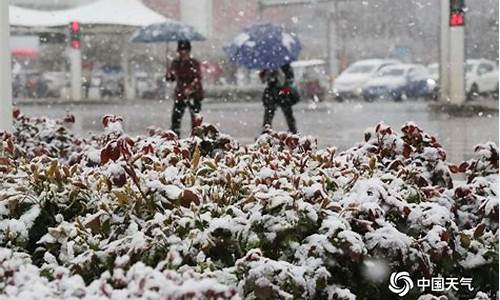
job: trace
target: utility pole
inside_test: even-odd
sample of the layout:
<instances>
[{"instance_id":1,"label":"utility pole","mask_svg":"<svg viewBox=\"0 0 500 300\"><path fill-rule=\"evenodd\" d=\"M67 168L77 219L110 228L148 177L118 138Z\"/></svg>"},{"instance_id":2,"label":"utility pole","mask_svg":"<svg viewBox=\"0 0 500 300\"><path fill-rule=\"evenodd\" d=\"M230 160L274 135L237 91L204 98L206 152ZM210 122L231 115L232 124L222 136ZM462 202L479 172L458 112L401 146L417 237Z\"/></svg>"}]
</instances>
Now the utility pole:
<instances>
[{"instance_id":1,"label":"utility pole","mask_svg":"<svg viewBox=\"0 0 500 300\"><path fill-rule=\"evenodd\" d=\"M466 99L465 90L465 70L464 66L465 62L465 5L464 0L450 0L450 46L449 50L450 60L450 79L449 86L450 100L452 104L463 105Z\"/></svg>"},{"instance_id":2,"label":"utility pole","mask_svg":"<svg viewBox=\"0 0 500 300\"><path fill-rule=\"evenodd\" d=\"M328 16L327 23L328 21L327 32L327 51L328 63L329 75L332 77L329 79L335 79L339 74L340 70L339 55L338 51L339 47L338 28L338 8L337 1L334 1L331 6L331 11L328 12ZM330 84L332 84L334 80L329 80Z\"/></svg>"},{"instance_id":3,"label":"utility pole","mask_svg":"<svg viewBox=\"0 0 500 300\"><path fill-rule=\"evenodd\" d=\"M81 55L81 51L78 49L68 48L68 54L70 62L71 82L71 99L77 101L82 100L82 80L81 82L82 74L82 67L81 63L82 59Z\"/></svg>"},{"instance_id":4,"label":"utility pole","mask_svg":"<svg viewBox=\"0 0 500 300\"><path fill-rule=\"evenodd\" d=\"M124 44L122 50L122 57L121 55L122 62L122 66L124 73L124 95L126 100L130 101L134 100L136 96L135 93L135 82L133 79L133 74L132 69L130 65L130 59L129 54L130 48L128 44L128 39L125 39Z\"/></svg>"},{"instance_id":5,"label":"utility pole","mask_svg":"<svg viewBox=\"0 0 500 300\"><path fill-rule=\"evenodd\" d=\"M68 54L70 62L71 82L71 99L74 101L78 101L82 99L82 61L81 48L80 27L80 23L76 21L70 23L70 46L68 49Z\"/></svg>"},{"instance_id":6,"label":"utility pole","mask_svg":"<svg viewBox=\"0 0 500 300\"><path fill-rule=\"evenodd\" d=\"M449 34L450 28L449 24L450 4L450 0L441 0L440 15L440 48L439 79L440 93L439 97L440 101L450 101L449 88L449 74L450 70L449 49Z\"/></svg>"},{"instance_id":7,"label":"utility pole","mask_svg":"<svg viewBox=\"0 0 500 300\"><path fill-rule=\"evenodd\" d=\"M440 100L449 102L455 105L463 105L466 99L465 90L465 70L464 66L465 62L465 5L464 0L441 0L441 9L440 64Z\"/></svg>"},{"instance_id":8,"label":"utility pole","mask_svg":"<svg viewBox=\"0 0 500 300\"><path fill-rule=\"evenodd\" d=\"M258 21L261 22L263 18L264 5L261 0L257 1L257 13Z\"/></svg>"},{"instance_id":9,"label":"utility pole","mask_svg":"<svg viewBox=\"0 0 500 300\"><path fill-rule=\"evenodd\" d=\"M9 1L0 1L0 131L5 131L3 130L11 131L13 124L12 114L13 110L12 105L12 87L11 70L10 47L9 38L10 34L9 21Z\"/></svg>"}]
</instances>

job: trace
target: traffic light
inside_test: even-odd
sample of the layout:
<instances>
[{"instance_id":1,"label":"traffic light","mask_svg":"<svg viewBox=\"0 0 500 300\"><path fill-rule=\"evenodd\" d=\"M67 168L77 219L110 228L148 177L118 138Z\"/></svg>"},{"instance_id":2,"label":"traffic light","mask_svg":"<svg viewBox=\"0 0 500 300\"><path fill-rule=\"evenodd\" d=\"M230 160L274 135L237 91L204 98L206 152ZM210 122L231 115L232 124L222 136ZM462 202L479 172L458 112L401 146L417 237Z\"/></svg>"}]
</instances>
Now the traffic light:
<instances>
[{"instance_id":1,"label":"traffic light","mask_svg":"<svg viewBox=\"0 0 500 300\"><path fill-rule=\"evenodd\" d=\"M80 49L81 45L80 34L80 23L76 21L74 21L70 23L70 44L73 49Z\"/></svg>"},{"instance_id":2,"label":"traffic light","mask_svg":"<svg viewBox=\"0 0 500 300\"><path fill-rule=\"evenodd\" d=\"M450 0L450 26L464 26L465 24L465 0Z\"/></svg>"}]
</instances>

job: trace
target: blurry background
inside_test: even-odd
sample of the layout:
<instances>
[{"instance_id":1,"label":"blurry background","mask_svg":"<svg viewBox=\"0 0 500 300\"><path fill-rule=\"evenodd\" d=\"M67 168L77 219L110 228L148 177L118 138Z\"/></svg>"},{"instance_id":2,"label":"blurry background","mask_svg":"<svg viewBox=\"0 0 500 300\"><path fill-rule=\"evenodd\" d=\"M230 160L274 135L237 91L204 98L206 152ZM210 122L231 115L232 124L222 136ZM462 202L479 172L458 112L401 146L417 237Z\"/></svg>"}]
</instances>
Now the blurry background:
<instances>
[{"instance_id":1,"label":"blurry background","mask_svg":"<svg viewBox=\"0 0 500 300\"><path fill-rule=\"evenodd\" d=\"M183 21L193 26L207 37L206 42L193 42L193 55L202 61L205 85L208 97L203 112L206 120L218 125L226 132L245 142L251 142L260 131L262 112L260 97L263 88L255 72L236 67L228 62L222 49L243 27L260 22L270 22L283 25L288 30L297 34L303 45L300 59L304 62L298 74L311 67L317 74L321 74L324 89L331 92L337 74L330 70L331 59L336 61L340 72L357 61L370 58L393 59L427 66L433 64L436 72L439 55L440 1L433 0L170 0L113 0L118 7L122 1L134 2L170 19ZM135 28L127 26L81 26L82 83L83 99L75 103L70 96L70 68L67 37L70 25L54 27L11 25L11 40L14 102L27 114L61 117L68 111L77 115L76 131L82 133L100 130L99 117L106 113L121 114L125 117L127 130L132 133L141 133L149 125L168 128L170 124L171 103L164 101L170 99L173 87L163 80L167 61L175 55L176 44L135 44L128 41ZM472 116L460 117L430 111L426 102L418 101L365 103L361 101L332 102L331 93L326 92L324 103L303 102L295 107L300 133L320 136L320 145L335 145L345 149L361 139L364 129L382 120L396 128L407 121L415 121L428 131L438 134L454 160L470 157L474 144L491 140L498 143L498 83L497 94L482 103L493 104L493 109L474 111ZM499 0L466 0L467 7L465 33L466 59L482 58L495 64L496 82L498 82ZM49 12L48 20L51 12L78 7L95 2L90 0L9 0L10 4L27 9ZM275 121L277 130L286 128L279 112ZM133 89L132 97L126 97L125 82L129 82ZM103 13L113 16L115 10L111 8ZM15 20L21 24L31 20ZM185 119L184 132L189 130Z\"/></svg>"},{"instance_id":2,"label":"blurry background","mask_svg":"<svg viewBox=\"0 0 500 300\"><path fill-rule=\"evenodd\" d=\"M142 0L143 4L166 17L191 24L208 37L207 42L195 44L194 55L204 60L209 73L206 78L210 84L234 83L237 79L235 67L225 63L222 48L243 27L261 21L283 24L291 31L297 33L303 43L302 59L322 59L329 62L329 32L332 21L336 24L337 56L341 70L357 60L368 58L395 58L403 61L427 64L436 63L439 53L439 1L402 0L396 1L388 0L292 1L254 0ZM498 60L498 12L499 2L495 0L467 0L466 57ZM36 68L55 71L64 69L64 52L67 45L56 41L38 42L38 36L25 37L43 31L43 27L36 30L16 27L11 31L14 36L12 40L13 56L24 64L37 64ZM82 47L84 72L89 73L95 65L119 65L121 52L126 41L121 35L100 33L90 28L82 28ZM130 60L137 71L144 72L149 75L163 73L166 60L167 44L147 45L135 44L131 46ZM46 10L66 9L94 1L88 0L10 0L11 4L23 7ZM330 13L334 4L336 13ZM170 45L171 53L176 45Z\"/></svg>"},{"instance_id":3,"label":"blurry background","mask_svg":"<svg viewBox=\"0 0 500 300\"><path fill-rule=\"evenodd\" d=\"M368 1L356 0L338 1L338 11L335 16L339 25L340 45L343 51L342 56L347 61L370 57L386 56L393 50L400 47L409 48L414 61L430 62L437 61L439 28L439 1L402 0L398 1L384 0L372 0ZM193 25L211 38L209 42L213 47L212 56L217 57L223 44L227 41L244 26L263 20L283 24L297 32L306 45L303 53L304 57L326 57L327 53L326 36L329 7L333 1L311 1L315 4L299 4L304 1L286 1L287 4L266 7L274 1L254 0L142 0L144 4L167 17L184 21ZM480 53L482 57L493 59L498 58L498 24L499 2L495 0L467 0L467 52L476 55ZM49 10L68 8L92 2L92 0L8 0L13 4L25 7Z\"/></svg>"}]
</instances>

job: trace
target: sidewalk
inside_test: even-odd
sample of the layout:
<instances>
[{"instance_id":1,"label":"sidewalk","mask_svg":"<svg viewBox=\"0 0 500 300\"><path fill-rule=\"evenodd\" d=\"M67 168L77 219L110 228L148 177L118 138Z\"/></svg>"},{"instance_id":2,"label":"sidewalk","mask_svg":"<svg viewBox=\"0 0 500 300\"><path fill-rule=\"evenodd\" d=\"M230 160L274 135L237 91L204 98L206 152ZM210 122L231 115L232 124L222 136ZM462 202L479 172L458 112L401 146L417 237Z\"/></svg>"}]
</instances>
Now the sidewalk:
<instances>
[{"instance_id":1,"label":"sidewalk","mask_svg":"<svg viewBox=\"0 0 500 300\"><path fill-rule=\"evenodd\" d=\"M480 98L474 101L468 101L462 105L458 105L450 103L435 102L430 104L431 109L435 111L447 113L451 115L462 116L468 116L472 114L487 113L491 113L498 114L499 110L499 100L489 97L487 98Z\"/></svg>"},{"instance_id":2,"label":"sidewalk","mask_svg":"<svg viewBox=\"0 0 500 300\"><path fill-rule=\"evenodd\" d=\"M260 100L264 87L259 85L250 85L241 87L241 86L232 85L216 86L205 86L205 95L208 101L225 101L229 100L234 101L252 101L256 99ZM123 103L141 101L158 101L165 100L169 101L169 99L144 99L137 97L136 99L130 100L119 98L86 99L78 100L55 98L40 98L18 99L14 99L14 105L83 105L118 104Z\"/></svg>"},{"instance_id":3,"label":"sidewalk","mask_svg":"<svg viewBox=\"0 0 500 300\"><path fill-rule=\"evenodd\" d=\"M240 100L249 100L259 98L259 99L265 87L262 85L249 85L245 86L229 85L215 85L213 86L206 86L205 91L206 97L211 98L229 99Z\"/></svg>"},{"instance_id":4,"label":"sidewalk","mask_svg":"<svg viewBox=\"0 0 500 300\"><path fill-rule=\"evenodd\" d=\"M91 105L114 104L118 104L128 102L124 99L111 98L103 99L87 99L77 100L57 98L30 98L26 99L13 99L13 106L24 105ZM134 99L130 102L135 101Z\"/></svg>"}]
</instances>

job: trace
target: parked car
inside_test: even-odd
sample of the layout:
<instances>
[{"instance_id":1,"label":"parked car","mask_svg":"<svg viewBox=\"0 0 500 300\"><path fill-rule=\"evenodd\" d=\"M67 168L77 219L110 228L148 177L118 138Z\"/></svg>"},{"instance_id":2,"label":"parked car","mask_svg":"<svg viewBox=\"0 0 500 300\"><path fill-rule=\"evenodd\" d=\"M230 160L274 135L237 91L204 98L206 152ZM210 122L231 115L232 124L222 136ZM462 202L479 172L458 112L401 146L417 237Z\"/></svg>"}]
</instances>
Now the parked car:
<instances>
[{"instance_id":1,"label":"parked car","mask_svg":"<svg viewBox=\"0 0 500 300\"><path fill-rule=\"evenodd\" d=\"M305 99L309 99L316 102L323 101L327 90L328 90L328 80L325 61L318 59L314 59L312 60L308 60L296 61L291 64L294 70L296 82L297 82L300 95Z\"/></svg>"},{"instance_id":2,"label":"parked car","mask_svg":"<svg viewBox=\"0 0 500 300\"><path fill-rule=\"evenodd\" d=\"M99 97L123 97L124 93L124 72L120 66L105 65L98 69L93 71L90 82L90 90L93 90L97 87L99 88ZM90 91L89 94L94 94L93 91Z\"/></svg>"},{"instance_id":3,"label":"parked car","mask_svg":"<svg viewBox=\"0 0 500 300\"><path fill-rule=\"evenodd\" d=\"M101 83L102 81L100 76L91 76L89 84L88 93L86 93L87 98L92 99L99 99L102 97L101 94Z\"/></svg>"},{"instance_id":4,"label":"parked car","mask_svg":"<svg viewBox=\"0 0 500 300\"><path fill-rule=\"evenodd\" d=\"M427 66L427 68L431 76L431 80L432 78L436 83L439 82L439 72L440 72L439 68L439 64L437 63L432 63Z\"/></svg>"},{"instance_id":5,"label":"parked car","mask_svg":"<svg viewBox=\"0 0 500 300\"><path fill-rule=\"evenodd\" d=\"M498 95L499 83L499 72L498 67L496 63L492 61L484 59L467 59L465 66L465 84L467 96L469 100L476 98L479 94L489 94Z\"/></svg>"},{"instance_id":6,"label":"parked car","mask_svg":"<svg viewBox=\"0 0 500 300\"><path fill-rule=\"evenodd\" d=\"M148 75L146 72L137 72L134 76L135 80L135 84L136 92L137 97L144 99L153 99L152 94L153 96L155 89L156 91L156 84L153 84L152 80Z\"/></svg>"},{"instance_id":7,"label":"parked car","mask_svg":"<svg viewBox=\"0 0 500 300\"><path fill-rule=\"evenodd\" d=\"M51 72L47 72L43 73L42 77L45 82L47 85L47 97L61 97L61 93L64 87L69 86L69 82L68 75L66 72L62 72L52 71Z\"/></svg>"},{"instance_id":8,"label":"parked car","mask_svg":"<svg viewBox=\"0 0 500 300\"><path fill-rule=\"evenodd\" d=\"M48 93L48 86L42 75L39 71L35 70L22 70L15 73L13 77L13 82L12 86L13 90L13 97L16 98L22 97L33 98L42 98L47 97Z\"/></svg>"},{"instance_id":9,"label":"parked car","mask_svg":"<svg viewBox=\"0 0 500 300\"><path fill-rule=\"evenodd\" d=\"M383 67L376 76L368 81L363 88L363 96L366 101L372 101L379 98L388 98L396 101L400 101L409 97L415 98L420 97L430 98L433 97L436 83L431 77L431 75L425 66L413 64L400 64Z\"/></svg>"},{"instance_id":10,"label":"parked car","mask_svg":"<svg viewBox=\"0 0 500 300\"><path fill-rule=\"evenodd\" d=\"M386 66L399 64L399 61L390 59L370 59L356 62L343 71L333 82L333 94L338 101L348 97L360 97L363 91L363 87L367 81L374 77L380 69Z\"/></svg>"}]
</instances>

